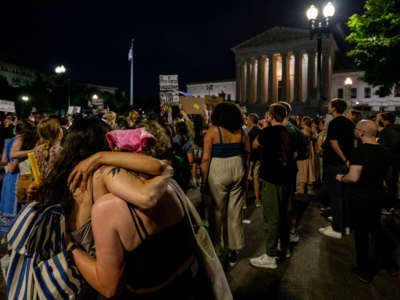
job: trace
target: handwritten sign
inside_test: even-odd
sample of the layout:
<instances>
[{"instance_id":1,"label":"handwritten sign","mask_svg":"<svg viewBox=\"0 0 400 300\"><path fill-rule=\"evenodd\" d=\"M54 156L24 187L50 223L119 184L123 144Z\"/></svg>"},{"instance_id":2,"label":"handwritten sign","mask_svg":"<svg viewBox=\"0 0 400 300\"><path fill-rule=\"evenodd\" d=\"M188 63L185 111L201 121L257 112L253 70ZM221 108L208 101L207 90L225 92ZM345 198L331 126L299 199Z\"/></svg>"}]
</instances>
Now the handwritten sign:
<instances>
[{"instance_id":1,"label":"handwritten sign","mask_svg":"<svg viewBox=\"0 0 400 300\"><path fill-rule=\"evenodd\" d=\"M180 98L180 102L182 105L184 111L188 114L202 114L202 110L204 109L205 103L205 99L203 98L183 97L178 97Z\"/></svg>"}]
</instances>

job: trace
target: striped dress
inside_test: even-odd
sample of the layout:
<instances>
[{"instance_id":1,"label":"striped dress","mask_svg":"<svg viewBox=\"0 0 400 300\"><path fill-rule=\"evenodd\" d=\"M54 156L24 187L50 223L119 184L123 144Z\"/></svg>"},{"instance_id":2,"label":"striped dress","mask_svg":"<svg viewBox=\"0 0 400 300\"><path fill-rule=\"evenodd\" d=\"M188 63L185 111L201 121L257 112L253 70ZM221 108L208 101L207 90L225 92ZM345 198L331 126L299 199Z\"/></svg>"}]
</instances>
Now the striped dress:
<instances>
[{"instance_id":1,"label":"striped dress","mask_svg":"<svg viewBox=\"0 0 400 300\"><path fill-rule=\"evenodd\" d=\"M64 239L65 229L65 219L64 212L60 205L54 205L49 207L42 211L38 210L38 203L31 202L22 208L17 217L15 222L7 236L9 245L10 260L7 271L6 282L6 291L7 299L11 300L20 299L76 299L80 292L84 282L75 266L69 263Z\"/></svg>"}]
</instances>

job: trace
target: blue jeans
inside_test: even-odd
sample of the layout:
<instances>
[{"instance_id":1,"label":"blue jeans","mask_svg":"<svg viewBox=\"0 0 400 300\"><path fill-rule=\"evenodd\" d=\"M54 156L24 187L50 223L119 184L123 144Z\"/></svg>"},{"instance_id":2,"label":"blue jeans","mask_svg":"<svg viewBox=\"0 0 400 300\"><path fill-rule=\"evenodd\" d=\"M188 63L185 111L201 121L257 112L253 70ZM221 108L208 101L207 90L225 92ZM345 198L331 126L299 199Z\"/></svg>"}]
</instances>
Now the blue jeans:
<instances>
[{"instance_id":1,"label":"blue jeans","mask_svg":"<svg viewBox=\"0 0 400 300\"><path fill-rule=\"evenodd\" d=\"M348 203L345 202L344 197L344 190L345 184L336 180L336 174L345 174L349 171L345 164L341 165L335 165L325 164L325 177L327 182L329 198L331 204L333 221L332 222L332 226L333 230L342 233L345 231L345 227L349 226L349 222L348 218L349 214Z\"/></svg>"}]
</instances>

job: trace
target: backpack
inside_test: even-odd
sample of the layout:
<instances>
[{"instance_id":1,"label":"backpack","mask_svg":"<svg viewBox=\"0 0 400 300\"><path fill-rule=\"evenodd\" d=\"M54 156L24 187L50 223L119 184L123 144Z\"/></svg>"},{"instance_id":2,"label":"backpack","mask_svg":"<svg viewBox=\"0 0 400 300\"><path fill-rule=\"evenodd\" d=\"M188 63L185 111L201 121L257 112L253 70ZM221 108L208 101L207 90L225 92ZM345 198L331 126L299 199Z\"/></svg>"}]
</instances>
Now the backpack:
<instances>
[{"instance_id":1,"label":"backpack","mask_svg":"<svg viewBox=\"0 0 400 300\"><path fill-rule=\"evenodd\" d=\"M301 130L296 127L297 139L297 154L298 152L297 160L305 160L309 158L310 156L310 143L309 139Z\"/></svg>"},{"instance_id":2,"label":"backpack","mask_svg":"<svg viewBox=\"0 0 400 300\"><path fill-rule=\"evenodd\" d=\"M182 145L177 143L172 142L172 149L171 160L174 171L173 179L178 183L181 188L185 191L189 189L191 173L191 170L187 155L182 149Z\"/></svg>"}]
</instances>

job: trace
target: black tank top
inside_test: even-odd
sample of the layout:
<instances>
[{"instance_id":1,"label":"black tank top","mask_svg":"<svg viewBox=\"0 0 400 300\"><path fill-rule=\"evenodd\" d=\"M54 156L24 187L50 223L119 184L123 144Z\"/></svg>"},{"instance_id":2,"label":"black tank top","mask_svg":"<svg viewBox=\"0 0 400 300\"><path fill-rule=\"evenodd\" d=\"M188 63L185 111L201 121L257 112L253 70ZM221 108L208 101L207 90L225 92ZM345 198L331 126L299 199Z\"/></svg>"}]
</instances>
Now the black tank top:
<instances>
[{"instance_id":1,"label":"black tank top","mask_svg":"<svg viewBox=\"0 0 400 300\"><path fill-rule=\"evenodd\" d=\"M141 219L136 212L135 208L131 204L127 203L128 207L130 211L137 231L142 242L138 247L132 251L125 251L125 276L126 284L134 289L151 288L160 285L166 281L193 255L195 242L187 217L185 215L181 221L162 232L149 235Z\"/></svg>"}]
</instances>

